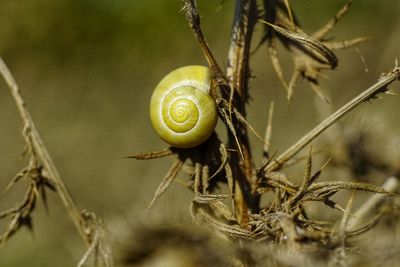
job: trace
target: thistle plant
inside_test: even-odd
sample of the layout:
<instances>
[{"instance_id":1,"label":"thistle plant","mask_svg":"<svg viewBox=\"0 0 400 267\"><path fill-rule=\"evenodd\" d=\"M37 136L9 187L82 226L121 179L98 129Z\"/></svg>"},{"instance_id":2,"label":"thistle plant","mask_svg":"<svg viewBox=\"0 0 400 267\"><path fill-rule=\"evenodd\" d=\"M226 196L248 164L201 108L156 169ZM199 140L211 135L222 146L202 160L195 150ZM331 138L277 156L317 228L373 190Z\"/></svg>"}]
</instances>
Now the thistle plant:
<instances>
[{"instance_id":1,"label":"thistle plant","mask_svg":"<svg viewBox=\"0 0 400 267\"><path fill-rule=\"evenodd\" d=\"M218 62L201 24L207 18L201 16L196 0L181 0L182 8L179 14L184 17L207 63L207 67L191 66L189 74L203 77L207 84L188 83L184 87L208 87L202 94L209 110L216 112L208 123L214 128L218 117L227 135L212 129L189 146L178 140L171 146L155 151L141 153L128 157L140 160L154 160L165 157L173 158L173 162L163 177L154 177L160 181L147 208L148 213L156 201L160 200L180 173L185 173L187 179L178 182L193 195L188 212L197 224L190 229L141 227L133 233L132 244L124 252L124 264L136 266L152 266L160 262L177 266L367 266L364 258L358 256L354 238L373 233L381 220L388 225L398 225L400 207L398 195L400 168L398 162L377 156L371 133L360 127L354 127L351 135L346 132L349 127L341 119L359 106L396 93L388 88L400 78L400 68L396 59L394 68L377 77L376 82L349 100L340 108L332 110L330 92L321 86L320 79L334 69L340 70L340 58L335 54L339 50L358 47L371 38L363 36L355 36L348 40L333 40L329 35L349 11L353 1L348 1L313 34L301 26L301 19L292 8L289 0L236 0L230 37L227 47L228 51L225 62ZM0 73L6 82L23 122L22 137L26 146L23 154L27 159L26 166L15 175L6 189L11 191L16 183L27 182L27 189L18 204L0 212L0 220L7 224L0 234L0 244L4 244L24 227L33 230L35 223L33 215L40 199L48 206L46 195L51 191L56 193L87 248L76 266L86 266L92 257L96 266L115 266L106 225L96 213L80 208L69 191L43 141L13 76L4 62L0 58ZM320 122L302 136L292 133L298 139L278 153L271 149L275 105L296 105L298 81L305 79L314 92L317 100L316 111L321 118ZM265 103L269 108L265 131L262 135L252 125L247 114L250 108L252 88L249 83L256 78L252 70L252 54L268 52L273 69L286 95L286 103ZM314 217L309 208L310 203L317 203L322 211L335 210L340 216L334 220L322 221ZM386 250L376 262L397 263L399 243L395 242L382 247ZM363 179L375 171L388 178L380 185L373 179ZM283 53L293 61L293 70L289 73L280 60ZM262 158L258 161L251 148L252 144L262 146ZM360 191L368 193L370 198L358 205L355 200ZM304 170L293 174L287 169L296 163ZM337 196L342 191L351 192L344 204ZM350 179L344 179L338 169L345 169ZM251 144L251 134L258 138L260 143ZM260 39L255 33L258 28L264 29ZM276 89L266 86L265 95ZM321 144L327 145L328 151L322 151ZM123 231L124 237L129 236L128 231ZM179 73L168 77L181 77Z\"/></svg>"},{"instance_id":2,"label":"thistle plant","mask_svg":"<svg viewBox=\"0 0 400 267\"><path fill-rule=\"evenodd\" d=\"M280 248L301 249L306 247L321 248L347 248L347 240L365 233L375 226L383 213L379 212L367 222L365 216L397 190L399 184L398 179L391 176L399 171L385 163L384 170L389 180L383 186L352 180L337 180L333 177L323 181L318 181L330 164L329 158L323 165L315 166L313 159L317 150L316 145L311 145L323 132L332 127L339 131L343 130L337 121L362 104L391 93L388 86L400 77L400 70L396 60L394 69L377 77L377 82L350 100L338 110L330 113L317 125L280 154L270 152L274 103L270 104L269 119L263 139L247 120L246 111L251 90L249 83L252 77L251 64L251 48L257 43L257 50L265 45L278 78L286 92L288 101L292 104L294 91L300 78L305 78L318 97L324 100L329 108L329 101L319 84L320 74L324 71L341 67L334 51L357 46L370 38L358 37L342 41L328 41L330 32L349 10L352 1L348 1L326 24L311 35L301 28L299 21L287 0L267 0L263 1L243 0L236 1L235 10L225 70L217 60L202 31L201 20L196 1L182 0L182 10L212 72L211 94L216 103L220 119L224 124L228 138L224 140L215 132L204 144L188 149L170 147L157 151L138 154L131 157L142 160L154 159L168 156L176 158L159 185L148 208L167 190L184 166L188 166L189 174L184 186L194 192L190 210L193 219L239 244L248 241L262 246L273 244ZM327 209L336 209L344 214L339 222L321 222L309 216L306 208L309 202L317 202ZM278 55L277 42L282 44L293 61L294 69L289 82L284 79L286 71L282 68ZM353 216L352 203L357 191L365 191L376 195L355 213L360 216ZM254 162L248 134L255 134L263 143L263 159L259 162ZM284 170L295 162L304 165L303 181L298 185ZM342 207L333 198L338 192L349 189L353 193L346 206ZM266 32L261 40L255 40L253 35L256 25L262 24ZM227 187L227 194L218 193L221 186ZM267 195L271 200L265 203L260 200ZM308 150L306 156L297 157L304 150ZM349 148L349 143L342 148Z\"/></svg>"}]
</instances>

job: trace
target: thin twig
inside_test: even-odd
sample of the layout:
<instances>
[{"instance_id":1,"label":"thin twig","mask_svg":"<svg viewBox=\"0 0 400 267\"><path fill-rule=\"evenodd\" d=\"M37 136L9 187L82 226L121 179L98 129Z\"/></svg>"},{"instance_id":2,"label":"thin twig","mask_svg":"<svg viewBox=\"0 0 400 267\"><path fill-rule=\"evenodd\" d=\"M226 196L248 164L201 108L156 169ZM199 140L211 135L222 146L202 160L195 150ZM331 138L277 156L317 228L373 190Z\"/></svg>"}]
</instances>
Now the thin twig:
<instances>
[{"instance_id":1,"label":"thin twig","mask_svg":"<svg viewBox=\"0 0 400 267\"><path fill-rule=\"evenodd\" d=\"M207 61L209 65L213 70L216 77L219 83L227 85L227 81L225 76L222 70L216 60L211 50L201 29L200 24L200 16L198 12L196 1L192 0L182 0L183 4L183 9L185 13L186 20L188 21L189 25L192 29L195 36L199 43Z\"/></svg>"},{"instance_id":2,"label":"thin twig","mask_svg":"<svg viewBox=\"0 0 400 267\"><path fill-rule=\"evenodd\" d=\"M272 122L274 110L274 102L272 101L271 100L268 112L268 117L267 126L265 131L264 142L263 153L263 157L265 161L269 160L269 152L270 144L272 136Z\"/></svg>"},{"instance_id":3,"label":"thin twig","mask_svg":"<svg viewBox=\"0 0 400 267\"><path fill-rule=\"evenodd\" d=\"M85 263L86 263L89 258L94 252L99 243L100 234L98 229L94 235L92 239L92 243L91 244L88 248L84 255L82 257L77 266L78 267L83 267Z\"/></svg>"},{"instance_id":4,"label":"thin twig","mask_svg":"<svg viewBox=\"0 0 400 267\"><path fill-rule=\"evenodd\" d=\"M20 91L10 71L2 59L0 57L0 72L5 80L15 101L21 117L25 125L28 130L32 140L33 149L47 171L51 180L53 181L59 195L64 205L71 217L77 229L85 241L89 244L85 230L82 226L84 220L75 202L69 192L66 186L62 180L57 169L38 132L24 101Z\"/></svg>"},{"instance_id":5,"label":"thin twig","mask_svg":"<svg viewBox=\"0 0 400 267\"><path fill-rule=\"evenodd\" d=\"M31 116L27 108L24 100L16 82L10 71L2 59L0 57L0 73L6 82L13 97L24 125L24 134L29 141L28 146L32 146L31 148L34 154L40 161L46 171L51 182L53 183L57 193L70 216L77 230L88 246L92 244L93 240L89 230L85 219L60 176L60 175L49 153L43 142ZM106 266L111 266L113 265L106 264Z\"/></svg>"}]
</instances>

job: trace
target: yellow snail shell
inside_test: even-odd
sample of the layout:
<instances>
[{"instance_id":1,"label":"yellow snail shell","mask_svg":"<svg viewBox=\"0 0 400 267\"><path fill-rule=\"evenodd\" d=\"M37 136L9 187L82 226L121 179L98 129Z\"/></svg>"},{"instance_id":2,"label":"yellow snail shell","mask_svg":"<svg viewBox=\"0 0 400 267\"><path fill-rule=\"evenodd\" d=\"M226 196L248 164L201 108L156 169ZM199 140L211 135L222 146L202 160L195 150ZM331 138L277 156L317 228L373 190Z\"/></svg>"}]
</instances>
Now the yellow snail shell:
<instances>
[{"instance_id":1,"label":"yellow snail shell","mask_svg":"<svg viewBox=\"0 0 400 267\"><path fill-rule=\"evenodd\" d=\"M152 94L150 106L150 116L153 127L157 133L164 141L173 146L179 148L189 148L194 147L202 143L208 139L214 130L218 118L215 100L209 94L211 82L211 70L207 67L194 65L179 68L171 72L164 77L157 86Z\"/></svg>"}]
</instances>

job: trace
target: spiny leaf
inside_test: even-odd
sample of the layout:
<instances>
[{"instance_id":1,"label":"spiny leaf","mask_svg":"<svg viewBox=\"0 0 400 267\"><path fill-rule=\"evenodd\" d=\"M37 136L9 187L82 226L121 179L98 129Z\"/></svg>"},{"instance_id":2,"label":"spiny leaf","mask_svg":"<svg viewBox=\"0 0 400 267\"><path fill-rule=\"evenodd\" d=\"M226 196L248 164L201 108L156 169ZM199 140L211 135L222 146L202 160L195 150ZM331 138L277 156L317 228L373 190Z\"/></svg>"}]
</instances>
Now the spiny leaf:
<instances>
[{"instance_id":1,"label":"spiny leaf","mask_svg":"<svg viewBox=\"0 0 400 267\"><path fill-rule=\"evenodd\" d=\"M332 190L349 189L353 189L372 192L372 193L389 194L391 194L389 192L382 188L382 187L367 183L356 182L338 181L326 181L328 182L323 182L315 183L309 187L310 191L323 190Z\"/></svg>"},{"instance_id":2,"label":"spiny leaf","mask_svg":"<svg viewBox=\"0 0 400 267\"><path fill-rule=\"evenodd\" d=\"M286 81L284 77L284 75L278 56L278 51L276 45L276 39L271 37L268 43L268 51L272 65L276 74L277 74L279 80L283 86L283 87L287 93L288 97L289 95L289 86Z\"/></svg>"},{"instance_id":3,"label":"spiny leaf","mask_svg":"<svg viewBox=\"0 0 400 267\"><path fill-rule=\"evenodd\" d=\"M328 182L324 182L316 183L312 184L302 200L303 201L322 201L329 206L333 203L335 203L328 199L335 194L340 190L345 190L343 189L352 190L358 190L370 192L374 193L387 194L391 194L379 186L365 183L354 182L338 181L330 181Z\"/></svg>"},{"instance_id":4,"label":"spiny leaf","mask_svg":"<svg viewBox=\"0 0 400 267\"><path fill-rule=\"evenodd\" d=\"M225 220L233 222L236 222L236 220L235 216L231 210L229 209L227 205L220 201L214 201L216 202L211 202L209 205L215 213L222 216Z\"/></svg>"},{"instance_id":5,"label":"spiny leaf","mask_svg":"<svg viewBox=\"0 0 400 267\"><path fill-rule=\"evenodd\" d=\"M223 194L217 194L219 195L211 194L201 194L197 193L194 198L193 201L200 204L210 204L210 203L222 200L228 197L229 197L229 195Z\"/></svg>"},{"instance_id":6,"label":"spiny leaf","mask_svg":"<svg viewBox=\"0 0 400 267\"><path fill-rule=\"evenodd\" d=\"M139 160L146 160L164 157L169 156L174 154L176 149L172 147L170 147L165 149L157 151L141 153L135 155L124 157L127 158L133 158Z\"/></svg>"},{"instance_id":7,"label":"spiny leaf","mask_svg":"<svg viewBox=\"0 0 400 267\"><path fill-rule=\"evenodd\" d=\"M289 86L287 96L287 101L288 99L289 103L293 96L294 91L295 87L296 89L297 83L302 75L302 72L296 65L295 68L289 83Z\"/></svg>"},{"instance_id":8,"label":"spiny leaf","mask_svg":"<svg viewBox=\"0 0 400 267\"><path fill-rule=\"evenodd\" d=\"M15 184L22 178L26 176L27 170L27 168L25 168L22 170L12 179L3 192L4 193L6 192Z\"/></svg>"},{"instance_id":9,"label":"spiny leaf","mask_svg":"<svg viewBox=\"0 0 400 267\"><path fill-rule=\"evenodd\" d=\"M6 231L1 235L0 236L0 246L2 246L21 226L20 222L20 218L22 215L18 213L17 215L13 217Z\"/></svg>"},{"instance_id":10,"label":"spiny leaf","mask_svg":"<svg viewBox=\"0 0 400 267\"><path fill-rule=\"evenodd\" d=\"M254 237L255 233L252 232L242 228L238 225L229 225L220 221L219 220L215 218L204 209L200 207L195 208L193 204L193 212L196 216L196 219L198 215L202 221L203 220L211 225L213 229L218 231L229 236L240 238L250 239Z\"/></svg>"},{"instance_id":11,"label":"spiny leaf","mask_svg":"<svg viewBox=\"0 0 400 267\"><path fill-rule=\"evenodd\" d=\"M311 178L312 164L312 147L310 147L309 154L307 160L307 164L303 180L303 182L298 192L291 198L287 204L287 208L290 209L302 198L307 191L310 185L313 181Z\"/></svg>"},{"instance_id":12,"label":"spiny leaf","mask_svg":"<svg viewBox=\"0 0 400 267\"><path fill-rule=\"evenodd\" d=\"M220 145L219 151L221 155L221 163L218 168L208 179L208 181L209 181L221 172L224 168L227 163L228 157L228 153L224 144L222 142Z\"/></svg>"},{"instance_id":13,"label":"spiny leaf","mask_svg":"<svg viewBox=\"0 0 400 267\"><path fill-rule=\"evenodd\" d=\"M311 55L316 57L317 60L323 63L329 64L334 69L337 65L338 61L335 55L321 42L309 36L303 32L299 31L295 32L285 28L275 25L263 20L259 20L262 22L272 27L276 31L293 42L297 43L303 47L308 49Z\"/></svg>"},{"instance_id":14,"label":"spiny leaf","mask_svg":"<svg viewBox=\"0 0 400 267\"><path fill-rule=\"evenodd\" d=\"M326 97L322 90L317 81L313 81L312 79L309 79L309 83L311 88L318 96L319 97L328 104L330 104L330 102Z\"/></svg>"},{"instance_id":15,"label":"spiny leaf","mask_svg":"<svg viewBox=\"0 0 400 267\"><path fill-rule=\"evenodd\" d=\"M353 191L347 203L346 208L344 212L340 223L338 233L339 231L339 236L343 243L345 241L347 233L346 234L346 229L348 224L349 218L351 214L351 210L354 198L355 198L355 191Z\"/></svg>"},{"instance_id":16,"label":"spiny leaf","mask_svg":"<svg viewBox=\"0 0 400 267\"><path fill-rule=\"evenodd\" d=\"M319 30L312 34L312 37L318 40L322 40L326 35L327 34L332 30L337 23L347 12L352 2L352 0L349 0L335 15L332 19L327 22L324 26L319 29Z\"/></svg>"},{"instance_id":17,"label":"spiny leaf","mask_svg":"<svg viewBox=\"0 0 400 267\"><path fill-rule=\"evenodd\" d=\"M334 42L327 42L325 43L326 47L327 47L332 50L339 50L349 48L357 45L361 43L366 42L372 38L369 37L357 37L349 40Z\"/></svg>"},{"instance_id":18,"label":"spiny leaf","mask_svg":"<svg viewBox=\"0 0 400 267\"><path fill-rule=\"evenodd\" d=\"M285 4L288 15L291 23L294 24L294 21L292 12L289 2L289 0L284 0L284 4Z\"/></svg>"},{"instance_id":19,"label":"spiny leaf","mask_svg":"<svg viewBox=\"0 0 400 267\"><path fill-rule=\"evenodd\" d=\"M264 190L268 190L271 186L273 188L279 188L286 192L291 193L289 194L294 194L297 192L298 188L297 186L290 184L286 182L281 179L276 179L270 176L263 181L270 187L267 187L259 187L258 190L259 193L263 193Z\"/></svg>"},{"instance_id":20,"label":"spiny leaf","mask_svg":"<svg viewBox=\"0 0 400 267\"><path fill-rule=\"evenodd\" d=\"M230 131L233 136L239 151L242 161L244 161L244 157L240 142L239 141L235 128L233 125L231 118L228 115L223 107L218 109L219 110L221 115L224 119Z\"/></svg>"},{"instance_id":21,"label":"spiny leaf","mask_svg":"<svg viewBox=\"0 0 400 267\"><path fill-rule=\"evenodd\" d=\"M209 182L209 166L206 164L205 163L202 167L201 172L202 192L205 193L208 191L209 185L208 180Z\"/></svg>"},{"instance_id":22,"label":"spiny leaf","mask_svg":"<svg viewBox=\"0 0 400 267\"><path fill-rule=\"evenodd\" d=\"M221 201L228 197L230 197L230 195L222 194L217 195L199 194L195 194L194 198L193 203L203 205L201 206L206 206L212 210L217 216L222 215L222 217L229 221L236 221L234 215L230 209L223 203Z\"/></svg>"},{"instance_id":23,"label":"spiny leaf","mask_svg":"<svg viewBox=\"0 0 400 267\"><path fill-rule=\"evenodd\" d=\"M194 191L197 195L198 194L201 192L202 192L201 174L201 170L202 166L199 162L196 162L194 168Z\"/></svg>"},{"instance_id":24,"label":"spiny leaf","mask_svg":"<svg viewBox=\"0 0 400 267\"><path fill-rule=\"evenodd\" d=\"M159 185L157 189L154 194L153 198L147 208L147 211L151 208L154 203L169 187L174 179L177 175L181 168L182 168L183 162L182 160L178 158L173 164Z\"/></svg>"}]
</instances>

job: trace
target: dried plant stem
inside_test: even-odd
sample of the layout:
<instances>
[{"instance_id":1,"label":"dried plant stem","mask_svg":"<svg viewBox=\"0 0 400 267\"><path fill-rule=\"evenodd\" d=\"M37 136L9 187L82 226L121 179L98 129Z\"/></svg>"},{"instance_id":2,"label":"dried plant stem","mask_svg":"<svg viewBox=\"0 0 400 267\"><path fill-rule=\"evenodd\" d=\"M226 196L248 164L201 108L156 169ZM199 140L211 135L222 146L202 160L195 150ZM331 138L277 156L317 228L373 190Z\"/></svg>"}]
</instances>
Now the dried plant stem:
<instances>
[{"instance_id":1,"label":"dried plant stem","mask_svg":"<svg viewBox=\"0 0 400 267\"><path fill-rule=\"evenodd\" d=\"M0 57L0 72L7 84L16 104L21 117L24 123L24 131L30 138L33 151L41 162L48 173L51 180L54 184L62 202L72 219L78 231L87 244L91 242L84 226L84 219L81 213L66 186L62 180L57 169L38 132L18 87L10 71L2 59Z\"/></svg>"},{"instance_id":2,"label":"dried plant stem","mask_svg":"<svg viewBox=\"0 0 400 267\"><path fill-rule=\"evenodd\" d=\"M192 0L182 0L183 6L183 10L185 10L185 16L195 36L199 43L207 61L210 67L213 69L215 77L220 84L227 84L226 78L222 70L218 64L211 50L201 29L200 24L200 16L198 12L197 5L196 1Z\"/></svg>"},{"instance_id":3,"label":"dried plant stem","mask_svg":"<svg viewBox=\"0 0 400 267\"><path fill-rule=\"evenodd\" d=\"M229 115L231 115L233 109L237 109L245 119L246 116L245 106L248 96L248 81L250 76L249 61L249 55L251 42L256 16L256 5L254 0L237 0L236 4L231 36L226 74L230 87L229 96L224 96L224 98L229 97ZM255 211L258 207L258 203L254 199L251 188L255 186L255 179L253 179L253 166L248 135L246 126L241 121L231 117L239 142L238 145L232 133L228 131L229 141L229 146L233 147L237 146L238 151L241 151L241 158L237 155L232 156L232 170L239 190L236 191L237 195L235 196L238 220L241 225L248 223L248 209Z\"/></svg>"},{"instance_id":4,"label":"dried plant stem","mask_svg":"<svg viewBox=\"0 0 400 267\"><path fill-rule=\"evenodd\" d=\"M363 223L366 216L376 207L384 200L389 196L386 194L377 194L370 197L353 215L349 220L346 227L347 231L353 230L359 227ZM400 186L400 181L398 177L393 176L388 178L382 186L382 188L391 193L395 192Z\"/></svg>"},{"instance_id":5,"label":"dried plant stem","mask_svg":"<svg viewBox=\"0 0 400 267\"><path fill-rule=\"evenodd\" d=\"M396 67L394 70L389 73L382 76L379 81L350 101L341 108L322 122L309 132L293 145L275 159L261 169L265 172L269 172L277 170L286 162L294 156L326 129L328 128L337 121L356 107L365 102L375 97L377 94L382 93L387 91L387 86L395 80L400 78L400 67Z\"/></svg>"},{"instance_id":6,"label":"dried plant stem","mask_svg":"<svg viewBox=\"0 0 400 267\"><path fill-rule=\"evenodd\" d=\"M91 254L93 254L95 251L97 246L98 246L100 235L99 231L96 231L93 237L93 241L89 247L88 248L84 255L83 255L81 259L78 263L77 267L82 267L85 265L89 258Z\"/></svg>"}]
</instances>

